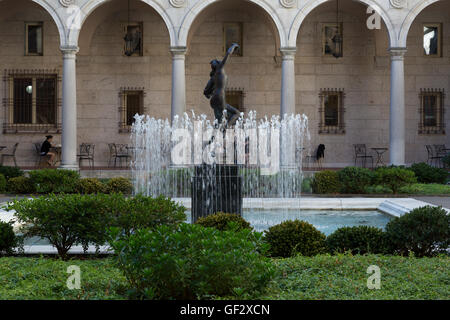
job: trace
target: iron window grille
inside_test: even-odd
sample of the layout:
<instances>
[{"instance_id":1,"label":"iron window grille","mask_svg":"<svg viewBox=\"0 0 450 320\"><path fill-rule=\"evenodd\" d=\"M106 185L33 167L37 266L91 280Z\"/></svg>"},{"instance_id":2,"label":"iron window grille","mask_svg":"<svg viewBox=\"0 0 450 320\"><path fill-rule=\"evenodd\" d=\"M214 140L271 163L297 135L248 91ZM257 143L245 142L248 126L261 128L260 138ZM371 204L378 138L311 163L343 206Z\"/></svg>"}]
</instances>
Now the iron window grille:
<instances>
[{"instance_id":1,"label":"iron window grille","mask_svg":"<svg viewBox=\"0 0 450 320\"><path fill-rule=\"evenodd\" d=\"M119 97L121 102L119 110L120 116L119 128L119 132L123 133L127 133L131 131L131 127L134 122L134 116L137 114L145 114L146 112L144 105L145 90L141 87L124 87L120 89Z\"/></svg>"},{"instance_id":2,"label":"iron window grille","mask_svg":"<svg viewBox=\"0 0 450 320\"><path fill-rule=\"evenodd\" d=\"M422 89L419 96L420 100L420 106L419 111L420 117L418 134L445 134L445 130L444 115L445 110L444 105L445 93L444 89Z\"/></svg>"},{"instance_id":3,"label":"iron window grille","mask_svg":"<svg viewBox=\"0 0 450 320\"><path fill-rule=\"evenodd\" d=\"M345 113L344 102L345 94L343 89L333 89L327 88L325 89L321 89L319 96L320 100L319 115L320 115L319 128L319 134L345 134L344 111Z\"/></svg>"},{"instance_id":4,"label":"iron window grille","mask_svg":"<svg viewBox=\"0 0 450 320\"><path fill-rule=\"evenodd\" d=\"M226 102L231 106L237 109L241 112L245 112L244 102L245 94L243 89L241 88L230 88L226 90Z\"/></svg>"},{"instance_id":5,"label":"iron window grille","mask_svg":"<svg viewBox=\"0 0 450 320\"><path fill-rule=\"evenodd\" d=\"M3 133L61 133L61 128L59 117L61 102L59 95L59 84L61 80L59 74L58 70L14 70L4 70L4 94L3 103L5 115L4 116Z\"/></svg>"}]
</instances>

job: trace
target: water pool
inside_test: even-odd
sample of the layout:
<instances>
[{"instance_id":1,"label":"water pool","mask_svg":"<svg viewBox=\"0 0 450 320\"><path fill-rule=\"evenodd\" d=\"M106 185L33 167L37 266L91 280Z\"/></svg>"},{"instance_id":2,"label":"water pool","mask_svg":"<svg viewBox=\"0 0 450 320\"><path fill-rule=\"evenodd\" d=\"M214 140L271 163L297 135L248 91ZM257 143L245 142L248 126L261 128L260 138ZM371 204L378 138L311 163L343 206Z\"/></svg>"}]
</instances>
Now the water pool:
<instances>
[{"instance_id":1,"label":"water pool","mask_svg":"<svg viewBox=\"0 0 450 320\"><path fill-rule=\"evenodd\" d=\"M340 227L349 226L359 226L364 225L377 227L383 229L390 220L391 217L378 211L344 210L346 211L334 210L288 210L284 209L274 210L253 209L244 211L243 216L251 225L257 231L263 231L272 226L287 220L293 220L297 219L309 222L326 235L330 234ZM190 212L187 212L187 222L191 221Z\"/></svg>"},{"instance_id":2,"label":"water pool","mask_svg":"<svg viewBox=\"0 0 450 320\"><path fill-rule=\"evenodd\" d=\"M274 225L278 224L286 220L293 220L297 219L306 221L314 225L315 227L326 235L330 234L338 228L346 226L359 226L363 225L372 226L384 229L391 217L384 214L378 211L358 211L320 210L262 210L252 209L244 211L243 216L252 226L257 231L263 231ZM24 245L47 245L50 243L45 239L40 239L36 237L24 240ZM190 223L191 219L191 214L188 210L186 222Z\"/></svg>"}]
</instances>

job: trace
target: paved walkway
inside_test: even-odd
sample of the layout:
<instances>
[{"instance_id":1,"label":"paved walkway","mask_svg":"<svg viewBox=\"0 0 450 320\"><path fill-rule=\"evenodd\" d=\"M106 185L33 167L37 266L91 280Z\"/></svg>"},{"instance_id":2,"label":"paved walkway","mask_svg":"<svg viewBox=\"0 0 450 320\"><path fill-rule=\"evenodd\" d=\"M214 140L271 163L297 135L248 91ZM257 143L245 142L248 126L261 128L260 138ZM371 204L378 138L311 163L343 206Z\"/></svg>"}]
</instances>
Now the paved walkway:
<instances>
[{"instance_id":1,"label":"paved walkway","mask_svg":"<svg viewBox=\"0 0 450 320\"><path fill-rule=\"evenodd\" d=\"M437 206L441 206L445 208L450 209L450 197L428 197L424 196L422 197L414 197L414 199L415 199L433 204Z\"/></svg>"}]
</instances>

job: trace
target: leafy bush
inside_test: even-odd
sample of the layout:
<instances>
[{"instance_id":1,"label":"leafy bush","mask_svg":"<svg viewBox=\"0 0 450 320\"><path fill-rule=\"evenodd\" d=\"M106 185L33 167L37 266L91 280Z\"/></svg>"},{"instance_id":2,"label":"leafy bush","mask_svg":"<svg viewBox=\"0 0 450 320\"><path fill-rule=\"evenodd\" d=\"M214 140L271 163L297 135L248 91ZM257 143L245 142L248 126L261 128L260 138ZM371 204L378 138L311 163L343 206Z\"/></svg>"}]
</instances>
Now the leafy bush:
<instances>
[{"instance_id":1,"label":"leafy bush","mask_svg":"<svg viewBox=\"0 0 450 320\"><path fill-rule=\"evenodd\" d=\"M445 157L441 158L443 159L441 160L445 168L450 168L450 153L448 153Z\"/></svg>"},{"instance_id":2,"label":"leafy bush","mask_svg":"<svg viewBox=\"0 0 450 320\"><path fill-rule=\"evenodd\" d=\"M238 214L232 214L220 212L215 214L205 217L198 219L196 223L204 227L212 227L217 229L221 231L228 230L230 229L230 222L236 223L238 227L238 230L247 229L253 229L247 221Z\"/></svg>"},{"instance_id":3,"label":"leafy bush","mask_svg":"<svg viewBox=\"0 0 450 320\"><path fill-rule=\"evenodd\" d=\"M30 194L35 192L34 184L32 183L30 178L23 176L18 176L20 177L16 177L9 179L8 184L8 191L15 194Z\"/></svg>"},{"instance_id":4,"label":"leafy bush","mask_svg":"<svg viewBox=\"0 0 450 320\"><path fill-rule=\"evenodd\" d=\"M78 184L79 176L78 172L71 170L49 169L44 169L42 170L38 170L30 171L29 173L31 181L34 185L37 193L75 193Z\"/></svg>"},{"instance_id":5,"label":"leafy bush","mask_svg":"<svg viewBox=\"0 0 450 320\"><path fill-rule=\"evenodd\" d=\"M412 185L407 185L402 187L399 189L399 193L406 194L432 195L446 195L450 194L450 186L448 185L436 184L410 184Z\"/></svg>"},{"instance_id":6,"label":"leafy bush","mask_svg":"<svg viewBox=\"0 0 450 320\"><path fill-rule=\"evenodd\" d=\"M7 181L12 178L23 176L24 173L23 172L20 168L16 167L6 166L1 166L0 164L0 174L4 175Z\"/></svg>"},{"instance_id":7,"label":"leafy bush","mask_svg":"<svg viewBox=\"0 0 450 320\"><path fill-rule=\"evenodd\" d=\"M166 226L159 226L153 231L142 229L129 236L125 236L117 229L112 229L110 243L115 252L119 268L123 271L132 288L134 297L150 299L198 299L236 295L247 297L264 289L275 272L270 261L257 250L265 251L267 247L262 240L262 235L257 233L253 234L248 228L238 232L232 231L222 231L212 228L207 228L194 224L182 224L175 230Z\"/></svg>"},{"instance_id":8,"label":"leafy bush","mask_svg":"<svg viewBox=\"0 0 450 320\"><path fill-rule=\"evenodd\" d=\"M391 188L386 186L380 185L373 185L369 186L366 186L365 189L365 193L368 194L392 194L393 192Z\"/></svg>"},{"instance_id":9,"label":"leafy bush","mask_svg":"<svg viewBox=\"0 0 450 320\"><path fill-rule=\"evenodd\" d=\"M265 237L265 241L267 241L270 246L270 254L274 257L289 257L298 254L305 256L311 256L325 252L325 235L316 229L313 225L304 221L296 220L294 221L286 221L271 227L266 232Z\"/></svg>"},{"instance_id":10,"label":"leafy bush","mask_svg":"<svg viewBox=\"0 0 450 320\"><path fill-rule=\"evenodd\" d=\"M393 190L394 193L397 193L400 188L406 185L416 183L417 180L413 171L399 167L380 167L375 171L376 173L375 178L376 184L383 185L388 187Z\"/></svg>"},{"instance_id":11,"label":"leafy bush","mask_svg":"<svg viewBox=\"0 0 450 320\"><path fill-rule=\"evenodd\" d=\"M312 185L313 179L311 178L303 178L302 181L301 188L301 192L306 193L312 193Z\"/></svg>"},{"instance_id":12,"label":"leafy bush","mask_svg":"<svg viewBox=\"0 0 450 320\"><path fill-rule=\"evenodd\" d=\"M334 171L326 170L325 171L317 172L314 177L312 187L314 193L324 194L337 193L340 191L341 187L339 180L338 173Z\"/></svg>"},{"instance_id":13,"label":"leafy bush","mask_svg":"<svg viewBox=\"0 0 450 320\"><path fill-rule=\"evenodd\" d=\"M412 165L410 169L414 172L416 176L419 183L432 183L445 184L447 180L448 174L447 170L440 168L433 167L425 163L418 163Z\"/></svg>"},{"instance_id":14,"label":"leafy bush","mask_svg":"<svg viewBox=\"0 0 450 320\"><path fill-rule=\"evenodd\" d=\"M12 223L8 223L0 221L0 254L2 253L11 254L13 253L13 249L18 246L18 237L14 234Z\"/></svg>"},{"instance_id":15,"label":"leafy bush","mask_svg":"<svg viewBox=\"0 0 450 320\"><path fill-rule=\"evenodd\" d=\"M395 218L386 224L386 232L388 240L392 250L406 256L411 252L420 257L427 256L432 256L441 252L446 252L450 244L450 217L445 210L440 207L425 206L420 208L415 209L398 218Z\"/></svg>"},{"instance_id":16,"label":"leafy bush","mask_svg":"<svg viewBox=\"0 0 450 320\"><path fill-rule=\"evenodd\" d=\"M99 179L95 178L83 178L78 181L77 190L79 193L84 194L89 194L104 193L106 189L106 187Z\"/></svg>"},{"instance_id":17,"label":"leafy bush","mask_svg":"<svg viewBox=\"0 0 450 320\"><path fill-rule=\"evenodd\" d=\"M107 181L106 186L106 190L110 193L114 193L131 194L133 190L133 186L131 182L127 179L122 177L115 177L117 178L112 178Z\"/></svg>"},{"instance_id":18,"label":"leafy bush","mask_svg":"<svg viewBox=\"0 0 450 320\"><path fill-rule=\"evenodd\" d=\"M114 225L122 229L125 234L129 234L133 231L145 228L153 229L161 225L172 226L176 226L186 220L185 208L168 198L161 196L157 198L147 197L140 195L130 198L126 198L119 194L112 194L109 198L109 208L113 215Z\"/></svg>"},{"instance_id":19,"label":"leafy bush","mask_svg":"<svg viewBox=\"0 0 450 320\"><path fill-rule=\"evenodd\" d=\"M365 192L365 188L371 185L373 180L374 175L372 171L368 169L364 168L354 167L346 167L338 172L339 180L341 184L343 193L347 193L360 194Z\"/></svg>"},{"instance_id":20,"label":"leafy bush","mask_svg":"<svg viewBox=\"0 0 450 320\"><path fill-rule=\"evenodd\" d=\"M385 236L383 230L375 227L365 226L355 226L353 227L343 227L338 229L326 238L326 243L330 253L343 253L349 251L353 254L362 254L371 253L376 254L385 252Z\"/></svg>"},{"instance_id":21,"label":"leafy bush","mask_svg":"<svg viewBox=\"0 0 450 320\"><path fill-rule=\"evenodd\" d=\"M0 174L0 193L1 193L6 191L7 183L5 176L2 174Z\"/></svg>"},{"instance_id":22,"label":"leafy bush","mask_svg":"<svg viewBox=\"0 0 450 320\"><path fill-rule=\"evenodd\" d=\"M110 217L108 213L108 209L109 199L108 195L94 195L64 194L59 195L52 194L32 199L13 200L13 203L8 205L7 210L16 210L15 217L23 224L22 231L25 237L31 237L36 236L48 239L51 244L56 247L59 255L64 259L67 257L67 253L73 245L81 244L86 251L89 243L100 245L105 242L106 234L106 229L110 224Z\"/></svg>"}]
</instances>

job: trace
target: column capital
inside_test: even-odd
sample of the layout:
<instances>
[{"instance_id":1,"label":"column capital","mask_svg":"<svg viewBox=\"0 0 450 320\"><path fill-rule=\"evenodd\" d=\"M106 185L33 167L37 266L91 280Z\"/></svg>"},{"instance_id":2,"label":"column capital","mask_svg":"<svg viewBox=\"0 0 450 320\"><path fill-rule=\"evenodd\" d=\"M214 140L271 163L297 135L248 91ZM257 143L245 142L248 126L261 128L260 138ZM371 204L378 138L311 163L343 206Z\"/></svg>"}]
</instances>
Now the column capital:
<instances>
[{"instance_id":1,"label":"column capital","mask_svg":"<svg viewBox=\"0 0 450 320\"><path fill-rule=\"evenodd\" d=\"M297 49L296 47L283 47L279 49L283 60L293 60L295 57Z\"/></svg>"},{"instance_id":2,"label":"column capital","mask_svg":"<svg viewBox=\"0 0 450 320\"><path fill-rule=\"evenodd\" d=\"M170 51L174 59L184 59L185 56L187 51L187 48L183 46L172 46L171 48L170 46Z\"/></svg>"},{"instance_id":3,"label":"column capital","mask_svg":"<svg viewBox=\"0 0 450 320\"><path fill-rule=\"evenodd\" d=\"M405 47L391 47L387 50L390 52L391 58L393 60L403 60L405 55L407 51L407 48Z\"/></svg>"},{"instance_id":4,"label":"column capital","mask_svg":"<svg viewBox=\"0 0 450 320\"><path fill-rule=\"evenodd\" d=\"M66 46L61 46L60 49L62 53L64 58L75 58L75 57L79 50L79 48L78 46L74 46L64 45Z\"/></svg>"}]
</instances>

